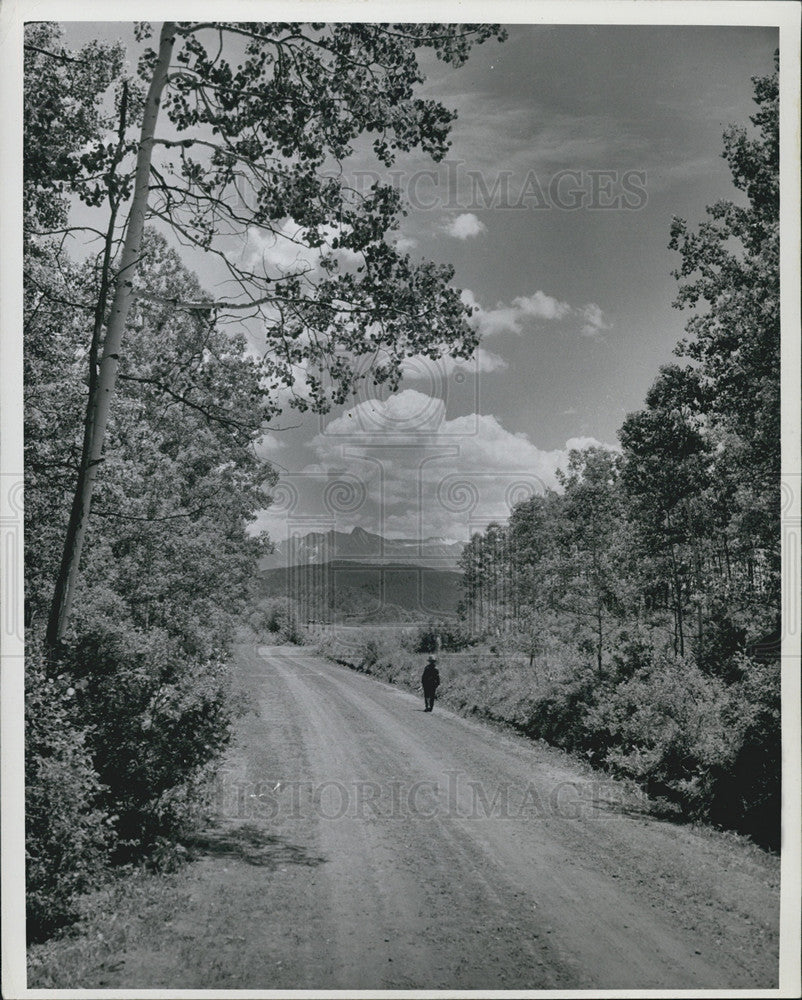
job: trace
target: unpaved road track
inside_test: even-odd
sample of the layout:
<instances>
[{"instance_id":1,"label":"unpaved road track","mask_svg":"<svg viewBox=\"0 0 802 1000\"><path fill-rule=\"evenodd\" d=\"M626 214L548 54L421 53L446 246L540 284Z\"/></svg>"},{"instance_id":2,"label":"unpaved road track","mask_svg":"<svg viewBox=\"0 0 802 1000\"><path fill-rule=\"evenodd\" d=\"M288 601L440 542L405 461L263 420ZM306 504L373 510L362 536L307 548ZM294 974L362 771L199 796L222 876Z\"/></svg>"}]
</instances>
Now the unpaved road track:
<instances>
[{"instance_id":1,"label":"unpaved road track","mask_svg":"<svg viewBox=\"0 0 802 1000\"><path fill-rule=\"evenodd\" d=\"M260 647L243 653L240 677L259 710L245 719L220 790L222 830L209 839L205 856L188 869L187 893L159 946L132 950L107 986L363 989L769 988L777 985L777 861L729 838L659 821L621 805L615 787L584 771L566 756L435 707L434 714L423 713L423 699L324 661L298 648Z\"/></svg>"}]
</instances>

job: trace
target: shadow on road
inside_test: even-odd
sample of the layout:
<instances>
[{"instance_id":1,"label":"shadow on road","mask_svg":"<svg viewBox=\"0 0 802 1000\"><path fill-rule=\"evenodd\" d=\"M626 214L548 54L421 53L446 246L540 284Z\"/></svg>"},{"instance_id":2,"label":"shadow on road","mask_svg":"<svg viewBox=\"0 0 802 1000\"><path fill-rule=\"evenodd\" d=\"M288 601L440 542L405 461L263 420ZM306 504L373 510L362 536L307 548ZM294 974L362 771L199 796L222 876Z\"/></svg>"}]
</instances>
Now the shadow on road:
<instances>
[{"instance_id":1,"label":"shadow on road","mask_svg":"<svg viewBox=\"0 0 802 1000\"><path fill-rule=\"evenodd\" d=\"M226 857L273 870L283 865L293 864L311 867L324 863L327 859L312 853L304 846L291 843L279 836L268 833L255 823L242 824L204 830L185 841L187 848L196 856L209 855Z\"/></svg>"}]
</instances>

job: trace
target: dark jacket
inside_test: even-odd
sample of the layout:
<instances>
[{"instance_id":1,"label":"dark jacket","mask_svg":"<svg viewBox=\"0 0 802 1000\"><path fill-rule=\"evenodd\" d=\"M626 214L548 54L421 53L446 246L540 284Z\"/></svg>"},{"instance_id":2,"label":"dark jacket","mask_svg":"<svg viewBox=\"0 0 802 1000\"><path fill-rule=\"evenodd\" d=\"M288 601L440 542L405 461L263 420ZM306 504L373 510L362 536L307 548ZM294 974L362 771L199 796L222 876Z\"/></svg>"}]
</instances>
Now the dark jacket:
<instances>
[{"instance_id":1,"label":"dark jacket","mask_svg":"<svg viewBox=\"0 0 802 1000\"><path fill-rule=\"evenodd\" d=\"M424 690L434 691L440 685L440 677L439 672L434 664L428 663L422 674L421 681Z\"/></svg>"}]
</instances>

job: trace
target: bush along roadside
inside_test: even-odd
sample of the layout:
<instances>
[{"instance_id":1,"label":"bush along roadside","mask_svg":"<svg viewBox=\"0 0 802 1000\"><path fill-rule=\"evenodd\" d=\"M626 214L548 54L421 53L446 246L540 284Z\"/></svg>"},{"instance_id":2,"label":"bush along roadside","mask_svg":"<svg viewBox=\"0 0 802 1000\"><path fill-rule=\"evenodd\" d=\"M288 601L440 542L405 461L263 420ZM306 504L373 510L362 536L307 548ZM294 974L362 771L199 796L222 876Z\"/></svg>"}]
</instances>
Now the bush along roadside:
<instances>
[{"instance_id":1,"label":"bush along roadside","mask_svg":"<svg viewBox=\"0 0 802 1000\"><path fill-rule=\"evenodd\" d=\"M107 865L114 837L114 816L101 804L105 790L92 763L88 729L76 707L76 686L68 674L49 676L40 650L29 644L25 682L25 733L27 921L29 939L40 940L77 915L76 904L81 894L94 884Z\"/></svg>"},{"instance_id":2,"label":"bush along roadside","mask_svg":"<svg viewBox=\"0 0 802 1000\"><path fill-rule=\"evenodd\" d=\"M594 667L562 679L533 704L525 732L588 758L593 765L638 782L647 793L673 803L687 819L705 821L749 835L764 847L780 848L780 664L760 664L739 656L740 678L729 684L704 674L694 663L665 650L627 676L612 675L600 682Z\"/></svg>"},{"instance_id":3,"label":"bush along roadside","mask_svg":"<svg viewBox=\"0 0 802 1000\"><path fill-rule=\"evenodd\" d=\"M29 933L34 940L71 921L79 894L126 863L164 866L178 840L204 808L206 777L227 746L232 718L227 663L235 629L256 599L257 561L267 550L267 540L247 530L277 475L253 453L259 420L215 420L197 407L178 408L157 373L166 356L186 359L194 381L180 390L200 401L202 392L227 400L233 414L252 414L262 396L258 367L245 353L244 342L197 316L147 303L137 307L137 334L121 362L120 383L95 497L70 619L57 643L48 635L64 537L70 516L68 484L51 470L72 468L86 410L84 362L85 323L68 323L47 295L26 325L26 480L25 527L27 655L27 845ZM152 287L170 287L183 297L198 297L201 287L163 237L149 231L143 241L143 279ZM92 295L97 277L91 268L73 265L68 273L75 295Z\"/></svg>"},{"instance_id":4,"label":"bush along roadside","mask_svg":"<svg viewBox=\"0 0 802 1000\"><path fill-rule=\"evenodd\" d=\"M180 655L164 637L108 627L82 635L53 672L32 638L26 662L26 824L27 924L29 941L42 941L77 917L82 895L115 875L129 872L131 864L158 870L170 869L184 858L179 840L190 833L206 814L211 777L229 741L232 722L240 707L229 692L228 669L223 659L195 660Z\"/></svg>"}]
</instances>

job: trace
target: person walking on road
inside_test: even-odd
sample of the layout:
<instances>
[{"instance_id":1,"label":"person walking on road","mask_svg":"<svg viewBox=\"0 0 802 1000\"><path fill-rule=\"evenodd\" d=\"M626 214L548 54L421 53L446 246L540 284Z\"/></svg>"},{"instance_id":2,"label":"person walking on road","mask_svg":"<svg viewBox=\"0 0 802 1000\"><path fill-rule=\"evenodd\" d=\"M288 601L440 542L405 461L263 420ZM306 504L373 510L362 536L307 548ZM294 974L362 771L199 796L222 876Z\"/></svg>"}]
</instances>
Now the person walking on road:
<instances>
[{"instance_id":1,"label":"person walking on road","mask_svg":"<svg viewBox=\"0 0 802 1000\"><path fill-rule=\"evenodd\" d=\"M436 657L430 656L422 674L421 681L423 689L425 702L425 712L432 712L437 688L440 683L440 676L436 664Z\"/></svg>"}]
</instances>

